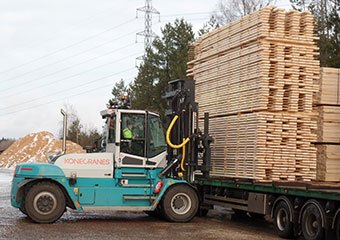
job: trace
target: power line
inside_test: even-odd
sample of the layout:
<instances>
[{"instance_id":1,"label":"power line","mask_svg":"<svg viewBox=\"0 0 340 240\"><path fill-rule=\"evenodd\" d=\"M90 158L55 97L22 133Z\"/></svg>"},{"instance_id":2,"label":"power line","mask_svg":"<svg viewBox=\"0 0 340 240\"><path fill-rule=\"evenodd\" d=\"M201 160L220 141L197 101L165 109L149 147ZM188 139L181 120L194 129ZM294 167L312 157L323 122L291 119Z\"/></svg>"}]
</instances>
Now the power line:
<instances>
[{"instance_id":1,"label":"power line","mask_svg":"<svg viewBox=\"0 0 340 240\"><path fill-rule=\"evenodd\" d=\"M88 37L79 41L66 46L51 52L37 58L36 58L24 63L8 69L1 71L0 74L2 74L7 72L12 71L19 68L40 60L65 50L75 46L92 39L97 37L105 33L122 26L129 23L136 20L135 19L134 17L133 19L131 19L118 25L111 27L103 31Z\"/></svg>"},{"instance_id":2,"label":"power line","mask_svg":"<svg viewBox=\"0 0 340 240\"><path fill-rule=\"evenodd\" d=\"M33 42L33 45L40 45L44 43L53 39L53 40L57 39L54 37L60 35L60 33L65 32L70 32L76 29L79 29L79 27L85 25L82 23L89 22L89 20L91 20L98 18L98 16L102 17L109 14L112 15L112 11L111 13L112 8L108 8L105 9L105 10L97 12L97 14L85 18L79 19L81 21L75 24L69 24L70 28L67 29L63 31L58 31L57 34L54 32L53 31L54 35L49 37L49 38L42 40ZM32 49L30 48L35 48L35 46L28 46L27 48ZM103 12L109 11L108 10L108 9L111 11L106 13ZM66 36L62 36L63 39ZM99 15L100 12L101 14ZM92 22L94 21L90 21ZM88 26L87 24L86 26ZM31 43L30 45L32 45Z\"/></svg>"},{"instance_id":3,"label":"power line","mask_svg":"<svg viewBox=\"0 0 340 240\"><path fill-rule=\"evenodd\" d=\"M166 17L179 16L183 16L196 15L200 15L211 14L214 12L194 12L190 13L182 13L170 14L162 15L162 17ZM221 11L214 11L217 12L223 12Z\"/></svg>"},{"instance_id":4,"label":"power line","mask_svg":"<svg viewBox=\"0 0 340 240\"><path fill-rule=\"evenodd\" d=\"M103 31L91 36L79 41L56 50L46 54L37 58L24 63L0 72L0 74L2 74L22 67L38 61L49 56L53 55L57 53L75 46L92 39L112 30L129 23L135 20L135 18L134 18L120 24L107 29ZM166 16L178 16L193 15L208 14L208 12L198 12L196 13L191 13L175 14L163 15ZM18 77L22 75L19 75L12 78L5 80L10 80ZM40 67L34 70L30 71L29 72L29 73L34 71L40 69ZM47 65L43 65L46 66L51 65L53 64L49 64ZM62 61L62 60L57 62L57 63Z\"/></svg>"},{"instance_id":5,"label":"power line","mask_svg":"<svg viewBox=\"0 0 340 240\"><path fill-rule=\"evenodd\" d=\"M105 54L88 59L82 62L71 65L65 68L63 68L53 72L37 78L26 81L18 86L20 87L25 86L33 82L44 79L47 77L53 76L59 73L72 68L79 65L104 57L113 53L129 47L133 45L135 45L135 43L130 44L123 46L125 47L118 48L108 52ZM14 86L10 87L0 90L0 92L11 90L13 90L13 87ZM92 70L98 68L96 67L91 69L89 70ZM4 96L7 97L9 96ZM101 64L100 66L102 66ZM35 86L34 88L36 88ZM16 88L15 90L17 90Z\"/></svg>"},{"instance_id":6,"label":"power line","mask_svg":"<svg viewBox=\"0 0 340 240\"><path fill-rule=\"evenodd\" d=\"M69 76L53 81L48 83L39 85L35 87L33 87L29 89L25 90L25 93L33 90L36 90L43 87L49 86L53 84L58 83L61 81L69 79L80 75L94 70L98 68L116 63L121 61L130 57L136 56L136 55L140 53L135 53L130 55L111 62L100 65L82 72ZM9 95L5 96L0 97L2 98L9 98L15 96L17 96L17 93Z\"/></svg>"},{"instance_id":7,"label":"power line","mask_svg":"<svg viewBox=\"0 0 340 240\"><path fill-rule=\"evenodd\" d=\"M102 87L95 88L79 93L71 95L55 100L45 103L44 103L30 107L14 111L1 115L0 116L1 117L2 117L13 114L24 111L36 108L42 106L57 102L65 99L66 98L70 98L81 95L94 91L100 89L105 88L109 86L112 86L112 84L109 84L105 85L100 86ZM112 77L113 75L109 76L107 77ZM115 75L117 75L116 73Z\"/></svg>"},{"instance_id":8,"label":"power line","mask_svg":"<svg viewBox=\"0 0 340 240\"><path fill-rule=\"evenodd\" d=\"M132 34L135 34L136 31L139 31L137 30L130 32L121 36L117 38L112 39L101 44L85 50L72 55L62 59L55 62L44 65L27 72L23 73L7 79L1 80L4 81L11 81L19 78L26 75L42 69L46 67L60 63L78 56L103 46L125 37Z\"/></svg>"},{"instance_id":9,"label":"power line","mask_svg":"<svg viewBox=\"0 0 340 240\"><path fill-rule=\"evenodd\" d=\"M92 83L97 82L110 77L127 72L129 72L133 70L135 70L134 66L133 68L129 68L125 70L111 74L108 75L94 80L89 81L71 88L65 89L49 94L33 99L31 99L28 101L23 102L12 105L2 108L0 108L0 111L4 111L3 110L12 108L18 106L24 105L35 101L40 100L43 98L49 97L57 95L61 93L65 93L65 91L72 91L75 89L77 89L83 87Z\"/></svg>"}]
</instances>

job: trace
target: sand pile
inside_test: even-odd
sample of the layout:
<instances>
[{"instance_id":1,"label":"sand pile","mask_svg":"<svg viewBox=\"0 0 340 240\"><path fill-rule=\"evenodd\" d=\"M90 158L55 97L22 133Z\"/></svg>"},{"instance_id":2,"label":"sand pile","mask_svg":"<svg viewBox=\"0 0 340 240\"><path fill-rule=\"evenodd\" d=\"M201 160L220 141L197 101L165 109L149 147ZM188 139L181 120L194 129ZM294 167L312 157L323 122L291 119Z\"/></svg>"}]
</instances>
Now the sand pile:
<instances>
[{"instance_id":1,"label":"sand pile","mask_svg":"<svg viewBox=\"0 0 340 240\"><path fill-rule=\"evenodd\" d=\"M16 141L7 149L0 155L0 167L7 167L5 168L15 167L17 163L28 162L47 162L47 157L61 151L62 147L62 140L55 138L50 132L42 131L44 132L33 133L21 138ZM80 145L67 140L67 153L81 153L85 152Z\"/></svg>"}]
</instances>

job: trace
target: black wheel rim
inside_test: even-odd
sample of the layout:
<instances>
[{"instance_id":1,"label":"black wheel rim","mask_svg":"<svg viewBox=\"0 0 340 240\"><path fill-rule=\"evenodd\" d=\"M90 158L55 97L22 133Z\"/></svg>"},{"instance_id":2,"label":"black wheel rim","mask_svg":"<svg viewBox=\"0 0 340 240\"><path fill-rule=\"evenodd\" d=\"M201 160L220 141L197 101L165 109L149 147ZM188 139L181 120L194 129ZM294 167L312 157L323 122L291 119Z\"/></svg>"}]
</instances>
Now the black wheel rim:
<instances>
[{"instance_id":1,"label":"black wheel rim","mask_svg":"<svg viewBox=\"0 0 340 240\"><path fill-rule=\"evenodd\" d=\"M284 231L287 227L287 225L289 222L289 215L286 210L282 208L278 210L276 221L277 221L277 226L280 231Z\"/></svg>"},{"instance_id":2,"label":"black wheel rim","mask_svg":"<svg viewBox=\"0 0 340 240\"><path fill-rule=\"evenodd\" d=\"M310 214L306 217L305 224L306 228L306 232L308 235L309 236L315 236L319 232L320 228L321 227L316 215L314 214Z\"/></svg>"},{"instance_id":3,"label":"black wheel rim","mask_svg":"<svg viewBox=\"0 0 340 240\"><path fill-rule=\"evenodd\" d=\"M39 193L34 197L33 204L35 211L42 215L47 215L51 213L56 209L57 203L56 197L50 192L45 191Z\"/></svg>"}]
</instances>

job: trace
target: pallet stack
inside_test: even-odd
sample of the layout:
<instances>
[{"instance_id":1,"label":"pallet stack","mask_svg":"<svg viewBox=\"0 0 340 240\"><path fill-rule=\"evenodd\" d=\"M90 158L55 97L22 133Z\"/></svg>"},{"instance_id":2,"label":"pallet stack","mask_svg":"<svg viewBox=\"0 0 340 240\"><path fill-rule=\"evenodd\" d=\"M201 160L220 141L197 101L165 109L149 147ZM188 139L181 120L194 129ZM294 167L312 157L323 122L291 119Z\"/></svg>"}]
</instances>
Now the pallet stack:
<instances>
[{"instance_id":1,"label":"pallet stack","mask_svg":"<svg viewBox=\"0 0 340 240\"><path fill-rule=\"evenodd\" d=\"M317 96L319 89L319 73L318 48L315 41L313 17L310 13L293 11L286 12L282 9L267 7L204 35L194 43L194 59L188 63L188 75L196 80L196 100L199 104L200 113L210 112L210 132L215 140L212 146L212 176L247 178L259 180L310 180L316 178L316 147L311 143L316 141L316 130L315 111L313 111L313 101Z\"/></svg>"},{"instance_id":2,"label":"pallet stack","mask_svg":"<svg viewBox=\"0 0 340 240\"><path fill-rule=\"evenodd\" d=\"M318 111L318 116L317 121L318 125L317 130L317 136L318 136L316 145L317 149L317 179L327 181L340 181L340 69L332 68L321 68L321 72L320 91L315 109Z\"/></svg>"}]
</instances>

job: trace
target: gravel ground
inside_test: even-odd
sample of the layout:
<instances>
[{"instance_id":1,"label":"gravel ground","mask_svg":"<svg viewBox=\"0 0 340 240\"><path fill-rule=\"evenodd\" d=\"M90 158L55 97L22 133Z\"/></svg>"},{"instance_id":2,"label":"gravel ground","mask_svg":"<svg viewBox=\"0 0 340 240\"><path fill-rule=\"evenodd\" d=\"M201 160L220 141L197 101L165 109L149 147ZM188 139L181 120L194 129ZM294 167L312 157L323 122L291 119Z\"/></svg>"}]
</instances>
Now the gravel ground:
<instances>
[{"instance_id":1,"label":"gravel ground","mask_svg":"<svg viewBox=\"0 0 340 240\"><path fill-rule=\"evenodd\" d=\"M246 217L235 217L230 210L220 208L210 211L206 217L200 218L196 217L189 223L181 224L175 223L171 223L155 218L149 217L143 213L123 212L102 212L86 213L69 212L65 213L61 219L53 224L37 224L33 223L17 209L10 206L10 188L13 171L5 169L0 169L0 239L98 239L148 239L155 238L164 240L167 239L217 239L254 240L261 239L265 240L278 239L272 224L262 219L253 219Z\"/></svg>"}]
</instances>

